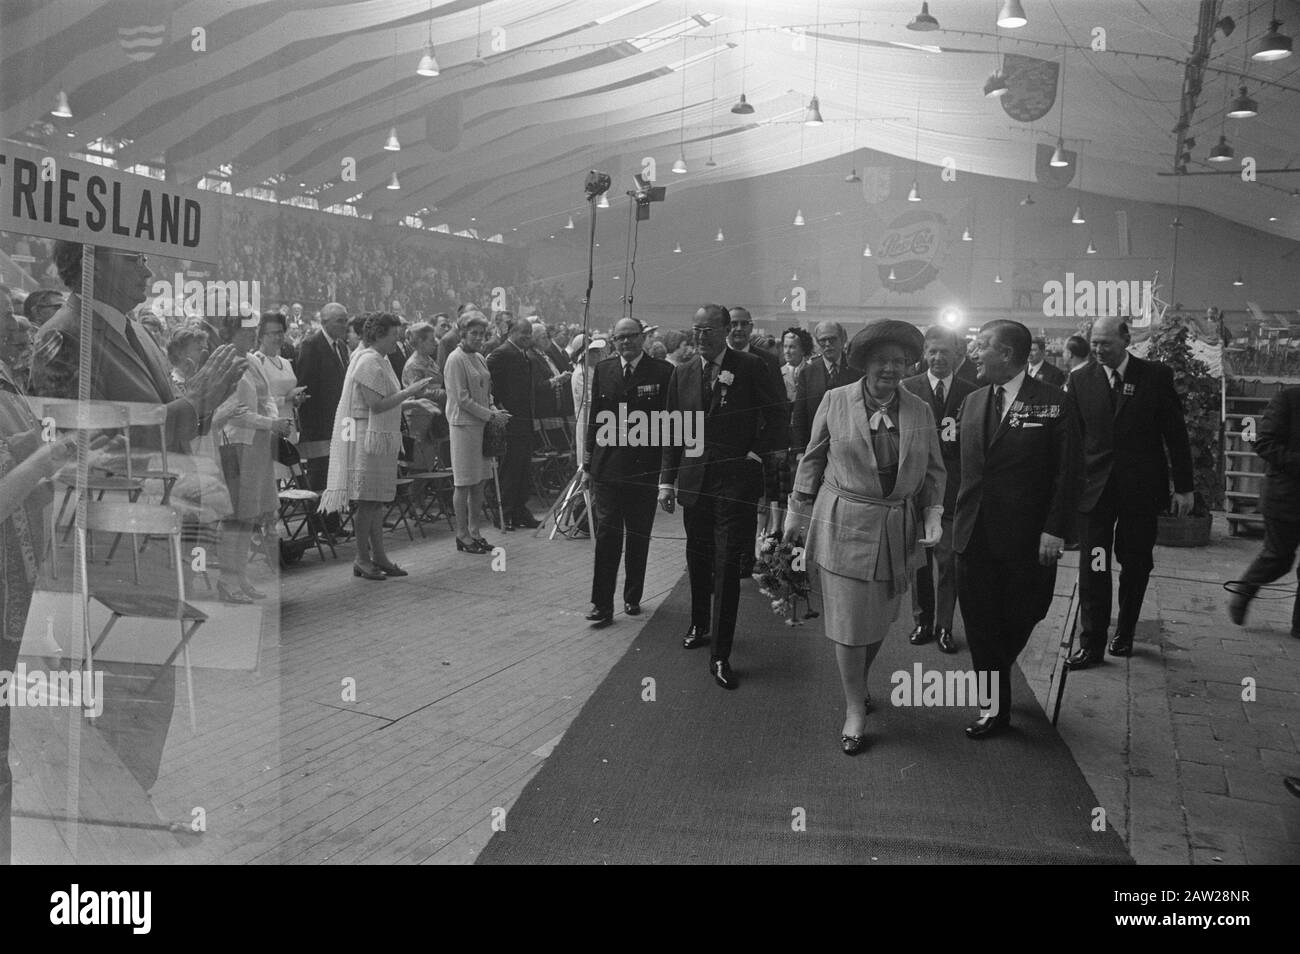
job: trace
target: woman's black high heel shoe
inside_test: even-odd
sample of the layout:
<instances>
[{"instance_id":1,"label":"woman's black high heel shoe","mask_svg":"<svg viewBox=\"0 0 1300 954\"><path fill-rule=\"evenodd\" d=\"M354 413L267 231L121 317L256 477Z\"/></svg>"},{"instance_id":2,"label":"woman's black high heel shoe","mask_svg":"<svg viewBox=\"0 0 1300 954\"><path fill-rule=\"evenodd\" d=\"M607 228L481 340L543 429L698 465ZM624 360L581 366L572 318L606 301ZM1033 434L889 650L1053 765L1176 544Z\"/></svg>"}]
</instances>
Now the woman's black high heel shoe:
<instances>
[{"instance_id":1,"label":"woman's black high heel shoe","mask_svg":"<svg viewBox=\"0 0 1300 954\"><path fill-rule=\"evenodd\" d=\"M459 537L456 537L456 544L458 552L464 552L474 554L482 554L489 551L485 550L480 543L476 540L472 543L468 544L464 543Z\"/></svg>"},{"instance_id":2,"label":"woman's black high heel shoe","mask_svg":"<svg viewBox=\"0 0 1300 954\"><path fill-rule=\"evenodd\" d=\"M486 552L491 552L493 545L484 538L477 536L473 537L476 544Z\"/></svg>"},{"instance_id":3,"label":"woman's black high heel shoe","mask_svg":"<svg viewBox=\"0 0 1300 954\"><path fill-rule=\"evenodd\" d=\"M366 570L355 563L353 566L353 575L367 580L382 581L387 579L386 575L381 571L377 570L373 571Z\"/></svg>"},{"instance_id":4,"label":"woman's black high heel shoe","mask_svg":"<svg viewBox=\"0 0 1300 954\"><path fill-rule=\"evenodd\" d=\"M410 574L395 564L373 561L375 566L379 568L386 576L393 577L405 577Z\"/></svg>"},{"instance_id":5,"label":"woman's black high heel shoe","mask_svg":"<svg viewBox=\"0 0 1300 954\"><path fill-rule=\"evenodd\" d=\"M854 756L859 754L866 749L866 739L865 735L853 736L841 735L841 746L843 753L850 756Z\"/></svg>"}]
</instances>

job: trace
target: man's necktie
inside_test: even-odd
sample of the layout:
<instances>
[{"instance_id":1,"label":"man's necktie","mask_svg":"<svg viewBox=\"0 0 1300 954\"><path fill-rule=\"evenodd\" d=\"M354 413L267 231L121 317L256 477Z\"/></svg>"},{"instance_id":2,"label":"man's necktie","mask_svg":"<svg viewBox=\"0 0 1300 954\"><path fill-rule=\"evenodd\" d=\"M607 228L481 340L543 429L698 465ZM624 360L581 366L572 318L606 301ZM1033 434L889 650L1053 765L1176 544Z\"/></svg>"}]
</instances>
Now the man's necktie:
<instances>
[{"instance_id":1,"label":"man's necktie","mask_svg":"<svg viewBox=\"0 0 1300 954\"><path fill-rule=\"evenodd\" d=\"M715 363L710 361L705 364L705 372L703 377L704 383L704 403L706 410L711 402L714 384L714 374L716 367Z\"/></svg>"},{"instance_id":2,"label":"man's necktie","mask_svg":"<svg viewBox=\"0 0 1300 954\"><path fill-rule=\"evenodd\" d=\"M336 354L342 366L346 369L348 365L348 357L346 349L342 342L338 341L334 341L334 346Z\"/></svg>"},{"instance_id":3,"label":"man's necktie","mask_svg":"<svg viewBox=\"0 0 1300 954\"><path fill-rule=\"evenodd\" d=\"M633 374L633 365L629 362L625 362L623 370L623 379L625 390L631 386Z\"/></svg>"},{"instance_id":4,"label":"man's necktie","mask_svg":"<svg viewBox=\"0 0 1300 954\"><path fill-rule=\"evenodd\" d=\"M1005 389L1000 386L996 389L995 396L995 410L998 426L1003 418L1005 406Z\"/></svg>"},{"instance_id":5,"label":"man's necktie","mask_svg":"<svg viewBox=\"0 0 1300 954\"><path fill-rule=\"evenodd\" d=\"M938 415L941 415L946 403L946 393L943 381L941 379L938 383L934 393Z\"/></svg>"},{"instance_id":6,"label":"man's necktie","mask_svg":"<svg viewBox=\"0 0 1300 954\"><path fill-rule=\"evenodd\" d=\"M1117 370L1112 371L1111 386L1111 391L1110 395L1112 411L1117 410L1119 395L1121 392L1123 382L1121 376Z\"/></svg>"}]
</instances>

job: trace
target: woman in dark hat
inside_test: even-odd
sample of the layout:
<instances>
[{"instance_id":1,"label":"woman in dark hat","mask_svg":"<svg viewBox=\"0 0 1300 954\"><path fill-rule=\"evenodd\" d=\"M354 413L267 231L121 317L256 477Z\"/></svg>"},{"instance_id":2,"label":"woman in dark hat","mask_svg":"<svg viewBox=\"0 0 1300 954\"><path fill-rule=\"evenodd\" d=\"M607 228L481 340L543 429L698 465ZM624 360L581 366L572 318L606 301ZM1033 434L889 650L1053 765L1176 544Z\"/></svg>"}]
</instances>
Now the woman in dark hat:
<instances>
[{"instance_id":1,"label":"woman in dark hat","mask_svg":"<svg viewBox=\"0 0 1300 954\"><path fill-rule=\"evenodd\" d=\"M814 419L810 442L796 473L785 534L787 541L806 533L806 559L817 566L824 604L825 633L833 642L847 706L840 747L849 756L864 750L867 706L867 674L883 639L899 620L911 570L923 562L922 546L932 546L941 538L941 515L946 475L932 412L928 404L899 386L906 370L920 358L924 342L920 331L906 321L882 320L869 323L850 344L849 365L865 369L860 382L827 391Z\"/></svg>"}]
</instances>

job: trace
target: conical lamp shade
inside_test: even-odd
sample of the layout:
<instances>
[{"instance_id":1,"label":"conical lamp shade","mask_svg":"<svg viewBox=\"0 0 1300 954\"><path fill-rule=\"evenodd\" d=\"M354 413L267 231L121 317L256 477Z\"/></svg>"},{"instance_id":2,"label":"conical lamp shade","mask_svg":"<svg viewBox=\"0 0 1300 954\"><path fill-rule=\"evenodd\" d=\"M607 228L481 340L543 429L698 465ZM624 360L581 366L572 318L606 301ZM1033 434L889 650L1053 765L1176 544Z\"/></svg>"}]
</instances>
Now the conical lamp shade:
<instances>
[{"instance_id":1,"label":"conical lamp shade","mask_svg":"<svg viewBox=\"0 0 1300 954\"><path fill-rule=\"evenodd\" d=\"M856 167L851 169L850 174L846 176L844 181L850 183L857 183L862 181L860 176L856 173Z\"/></svg>"},{"instance_id":2,"label":"conical lamp shade","mask_svg":"<svg viewBox=\"0 0 1300 954\"><path fill-rule=\"evenodd\" d=\"M602 193L597 203L598 208L606 209L610 207L610 204L607 195Z\"/></svg>"},{"instance_id":3,"label":"conical lamp shade","mask_svg":"<svg viewBox=\"0 0 1300 954\"><path fill-rule=\"evenodd\" d=\"M871 246L868 244L864 246L863 257L869 258L873 256Z\"/></svg>"},{"instance_id":4,"label":"conical lamp shade","mask_svg":"<svg viewBox=\"0 0 1300 954\"><path fill-rule=\"evenodd\" d=\"M569 216L567 222L563 228L567 230L575 230L575 224L572 216Z\"/></svg>"},{"instance_id":5,"label":"conical lamp shade","mask_svg":"<svg viewBox=\"0 0 1300 954\"><path fill-rule=\"evenodd\" d=\"M983 88L984 95L989 98L997 98L1007 94L1008 88L1004 75L999 71L990 75Z\"/></svg>"},{"instance_id":6,"label":"conical lamp shade","mask_svg":"<svg viewBox=\"0 0 1300 954\"><path fill-rule=\"evenodd\" d=\"M754 113L754 107L748 103L745 94L740 94L738 102L730 109L733 114L744 115L750 115Z\"/></svg>"},{"instance_id":7,"label":"conical lamp shade","mask_svg":"<svg viewBox=\"0 0 1300 954\"><path fill-rule=\"evenodd\" d=\"M400 151L401 147L395 127L391 127L384 148L387 151Z\"/></svg>"},{"instance_id":8,"label":"conical lamp shade","mask_svg":"<svg viewBox=\"0 0 1300 954\"><path fill-rule=\"evenodd\" d=\"M911 186L907 199L910 202L920 202L922 200L919 194L918 185L916 181L914 180Z\"/></svg>"},{"instance_id":9,"label":"conical lamp shade","mask_svg":"<svg viewBox=\"0 0 1300 954\"><path fill-rule=\"evenodd\" d=\"M1293 44L1292 37L1279 33L1280 21L1273 20L1265 37L1261 40L1259 49L1251 55L1253 60L1266 62L1279 60L1290 56L1293 50Z\"/></svg>"},{"instance_id":10,"label":"conical lamp shade","mask_svg":"<svg viewBox=\"0 0 1300 954\"><path fill-rule=\"evenodd\" d=\"M897 281L895 271L892 266L889 271L888 278L889 281Z\"/></svg>"},{"instance_id":11,"label":"conical lamp shade","mask_svg":"<svg viewBox=\"0 0 1300 954\"><path fill-rule=\"evenodd\" d=\"M1027 193L1026 197L1020 201L1020 206L1031 206L1036 204L1032 197L1032 194Z\"/></svg>"},{"instance_id":12,"label":"conical lamp shade","mask_svg":"<svg viewBox=\"0 0 1300 954\"><path fill-rule=\"evenodd\" d=\"M965 242L969 242L973 241L973 236L969 227L964 229L961 240Z\"/></svg>"},{"instance_id":13,"label":"conical lamp shade","mask_svg":"<svg viewBox=\"0 0 1300 954\"><path fill-rule=\"evenodd\" d=\"M435 77L439 75L440 71L438 64L434 55L432 44L428 44L425 48L418 65L416 71L418 75L426 77Z\"/></svg>"},{"instance_id":14,"label":"conical lamp shade","mask_svg":"<svg viewBox=\"0 0 1300 954\"><path fill-rule=\"evenodd\" d=\"M820 112L818 97L813 96L810 100L805 117L804 124L810 126L818 126L822 125L824 121Z\"/></svg>"},{"instance_id":15,"label":"conical lamp shade","mask_svg":"<svg viewBox=\"0 0 1300 954\"><path fill-rule=\"evenodd\" d=\"M1086 220L1081 210L1081 206L1077 205L1072 217L1071 222L1073 224L1085 224Z\"/></svg>"},{"instance_id":16,"label":"conical lamp shade","mask_svg":"<svg viewBox=\"0 0 1300 954\"><path fill-rule=\"evenodd\" d=\"M720 227L715 237L715 242L724 242L724 236L723 232Z\"/></svg>"},{"instance_id":17,"label":"conical lamp shade","mask_svg":"<svg viewBox=\"0 0 1300 954\"><path fill-rule=\"evenodd\" d=\"M677 254L681 254L682 250L680 244L681 243L676 243L672 253Z\"/></svg>"},{"instance_id":18,"label":"conical lamp shade","mask_svg":"<svg viewBox=\"0 0 1300 954\"><path fill-rule=\"evenodd\" d=\"M1020 28L1028 24L1020 0L1006 0L1001 9L996 22L999 27L1006 29Z\"/></svg>"},{"instance_id":19,"label":"conical lamp shade","mask_svg":"<svg viewBox=\"0 0 1300 954\"><path fill-rule=\"evenodd\" d=\"M1097 250L1093 242L1090 240L1085 251L1089 255L1093 255L1097 254Z\"/></svg>"},{"instance_id":20,"label":"conical lamp shade","mask_svg":"<svg viewBox=\"0 0 1300 954\"><path fill-rule=\"evenodd\" d=\"M71 118L72 116L66 92L61 89L58 94L56 104L50 113L57 118Z\"/></svg>"},{"instance_id":21,"label":"conical lamp shade","mask_svg":"<svg viewBox=\"0 0 1300 954\"><path fill-rule=\"evenodd\" d=\"M793 225L797 226L801 226L805 225L805 221L800 208L796 213L796 215L793 221Z\"/></svg>"},{"instance_id":22,"label":"conical lamp shade","mask_svg":"<svg viewBox=\"0 0 1300 954\"><path fill-rule=\"evenodd\" d=\"M687 172L687 166L683 156L674 162L671 171L676 174L683 174Z\"/></svg>"},{"instance_id":23,"label":"conical lamp shade","mask_svg":"<svg viewBox=\"0 0 1300 954\"><path fill-rule=\"evenodd\" d=\"M1239 287L1244 285L1244 281L1240 273L1234 278L1232 283L1234 287Z\"/></svg>"},{"instance_id":24,"label":"conical lamp shade","mask_svg":"<svg viewBox=\"0 0 1300 954\"><path fill-rule=\"evenodd\" d=\"M1049 162L1052 167L1060 168L1069 166L1069 162L1064 155L1064 144L1062 139L1058 139L1058 142Z\"/></svg>"},{"instance_id":25,"label":"conical lamp shade","mask_svg":"<svg viewBox=\"0 0 1300 954\"><path fill-rule=\"evenodd\" d=\"M997 275L996 273L993 282L996 284L1000 284L1004 282L999 272Z\"/></svg>"},{"instance_id":26,"label":"conical lamp shade","mask_svg":"<svg viewBox=\"0 0 1300 954\"><path fill-rule=\"evenodd\" d=\"M1248 95L1246 86L1241 86L1238 95L1234 100L1227 114L1230 119L1251 118L1258 115L1258 103Z\"/></svg>"},{"instance_id":27,"label":"conical lamp shade","mask_svg":"<svg viewBox=\"0 0 1300 954\"><path fill-rule=\"evenodd\" d=\"M1207 161L1214 162L1227 162L1234 158L1235 152L1232 146L1228 143L1225 135L1221 135L1217 144L1213 147Z\"/></svg>"},{"instance_id":28,"label":"conical lamp shade","mask_svg":"<svg viewBox=\"0 0 1300 954\"><path fill-rule=\"evenodd\" d=\"M907 24L907 29L915 31L927 32L939 29L939 23L930 13L928 7L928 2L923 2L921 12L911 22Z\"/></svg>"},{"instance_id":29,"label":"conical lamp shade","mask_svg":"<svg viewBox=\"0 0 1300 954\"><path fill-rule=\"evenodd\" d=\"M400 185L398 177L394 170L386 187L388 190L400 190Z\"/></svg>"}]
</instances>

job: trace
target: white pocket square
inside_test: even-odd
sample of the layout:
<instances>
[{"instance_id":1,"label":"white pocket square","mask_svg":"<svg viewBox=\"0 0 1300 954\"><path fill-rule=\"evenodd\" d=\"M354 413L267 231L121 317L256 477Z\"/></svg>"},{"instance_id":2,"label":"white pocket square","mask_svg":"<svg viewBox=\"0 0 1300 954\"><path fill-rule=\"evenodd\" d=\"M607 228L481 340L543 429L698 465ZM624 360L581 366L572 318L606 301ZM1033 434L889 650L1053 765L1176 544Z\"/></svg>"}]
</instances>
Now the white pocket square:
<instances>
[{"instance_id":1,"label":"white pocket square","mask_svg":"<svg viewBox=\"0 0 1300 954\"><path fill-rule=\"evenodd\" d=\"M1040 428L1044 426L1042 423L1032 422L1024 422L1021 426L1024 428Z\"/></svg>"}]
</instances>

